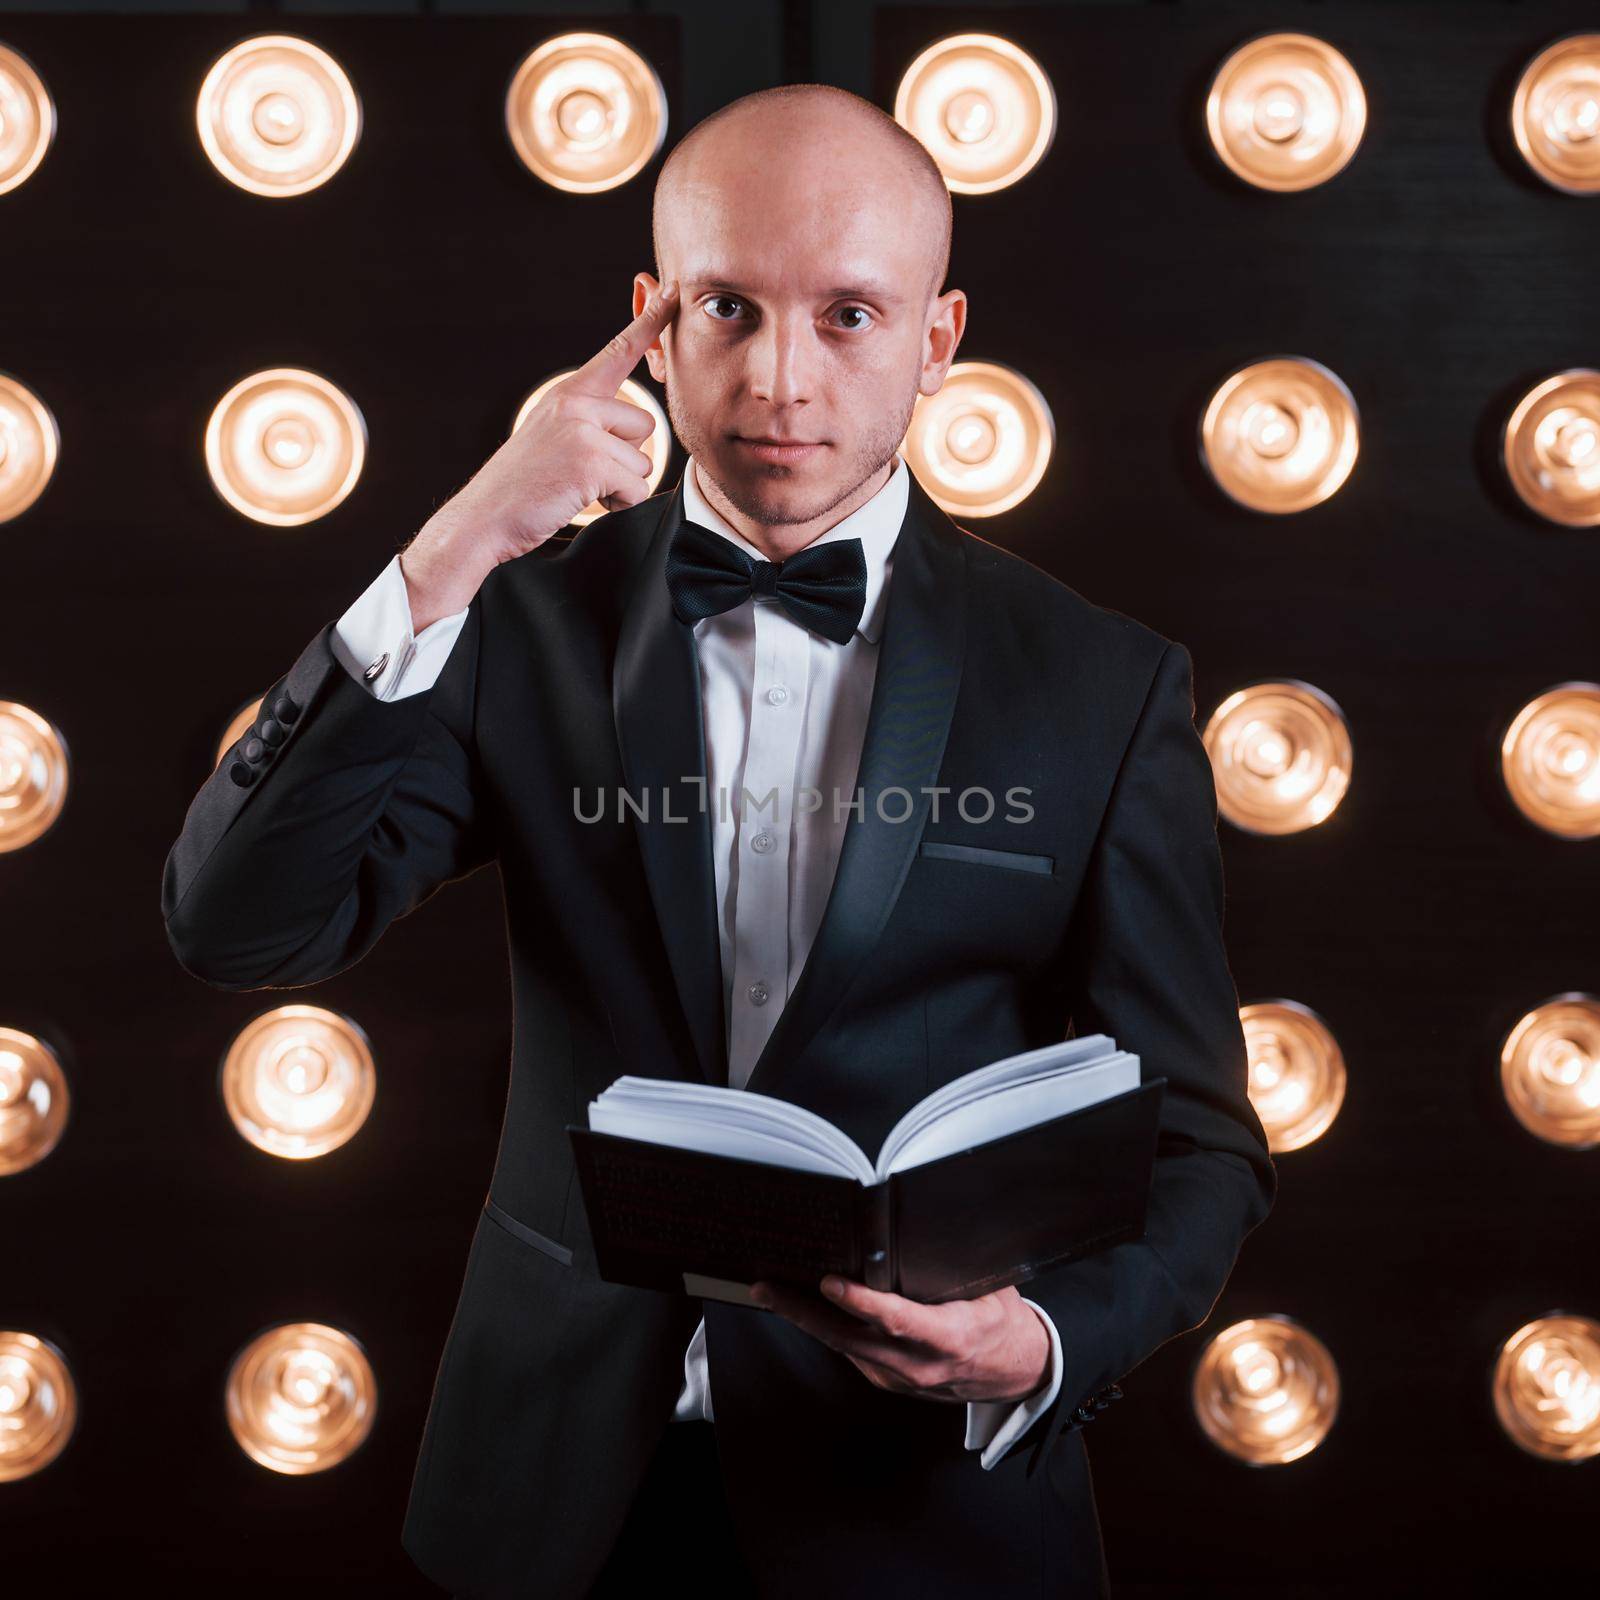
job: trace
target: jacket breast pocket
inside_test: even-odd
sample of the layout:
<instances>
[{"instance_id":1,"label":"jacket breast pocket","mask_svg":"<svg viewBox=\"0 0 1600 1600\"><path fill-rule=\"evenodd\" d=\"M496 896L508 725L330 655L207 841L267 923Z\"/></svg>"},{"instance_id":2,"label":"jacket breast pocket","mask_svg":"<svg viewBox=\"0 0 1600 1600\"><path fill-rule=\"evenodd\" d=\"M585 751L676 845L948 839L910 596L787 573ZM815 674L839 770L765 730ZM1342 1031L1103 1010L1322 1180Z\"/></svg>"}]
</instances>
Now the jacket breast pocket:
<instances>
[{"instance_id":1,"label":"jacket breast pocket","mask_svg":"<svg viewBox=\"0 0 1600 1600\"><path fill-rule=\"evenodd\" d=\"M1054 872L1054 858L1048 855L928 840L923 840L919 848L919 856L1047 874Z\"/></svg>"},{"instance_id":2,"label":"jacket breast pocket","mask_svg":"<svg viewBox=\"0 0 1600 1600\"><path fill-rule=\"evenodd\" d=\"M564 1266L571 1266L573 1258L572 1251L558 1242L529 1227L512 1216L490 1198L485 1201L484 1210L487 1216L513 1237L552 1258Z\"/></svg>"}]
</instances>

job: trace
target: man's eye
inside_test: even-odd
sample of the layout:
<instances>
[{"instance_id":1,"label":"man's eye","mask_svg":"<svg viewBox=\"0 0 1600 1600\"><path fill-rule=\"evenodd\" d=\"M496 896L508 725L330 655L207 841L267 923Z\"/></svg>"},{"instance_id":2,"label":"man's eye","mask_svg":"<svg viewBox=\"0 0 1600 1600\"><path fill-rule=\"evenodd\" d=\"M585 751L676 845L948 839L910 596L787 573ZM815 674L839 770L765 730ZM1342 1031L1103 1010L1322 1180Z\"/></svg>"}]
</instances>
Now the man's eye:
<instances>
[{"instance_id":1,"label":"man's eye","mask_svg":"<svg viewBox=\"0 0 1600 1600\"><path fill-rule=\"evenodd\" d=\"M710 298L706 303L705 308L714 320L735 320L730 316L723 316L711 308L718 306L730 306L737 307L743 304L734 297L725 295L718 295Z\"/></svg>"},{"instance_id":2,"label":"man's eye","mask_svg":"<svg viewBox=\"0 0 1600 1600\"><path fill-rule=\"evenodd\" d=\"M865 308L858 306L848 306L840 309L840 317L853 317L859 320L845 324L848 331L860 331L872 325L871 315Z\"/></svg>"}]
</instances>

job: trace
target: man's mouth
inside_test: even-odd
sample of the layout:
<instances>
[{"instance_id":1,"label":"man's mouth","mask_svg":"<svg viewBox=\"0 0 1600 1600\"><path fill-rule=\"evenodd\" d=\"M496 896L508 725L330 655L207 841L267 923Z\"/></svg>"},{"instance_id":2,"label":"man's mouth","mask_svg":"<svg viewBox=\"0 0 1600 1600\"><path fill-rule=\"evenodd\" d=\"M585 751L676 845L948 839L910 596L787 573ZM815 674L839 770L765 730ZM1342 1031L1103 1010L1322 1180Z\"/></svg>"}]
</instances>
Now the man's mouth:
<instances>
[{"instance_id":1,"label":"man's mouth","mask_svg":"<svg viewBox=\"0 0 1600 1600\"><path fill-rule=\"evenodd\" d=\"M793 464L806 460L815 452L826 447L825 442L768 436L735 436L735 442L757 459L773 464Z\"/></svg>"}]
</instances>

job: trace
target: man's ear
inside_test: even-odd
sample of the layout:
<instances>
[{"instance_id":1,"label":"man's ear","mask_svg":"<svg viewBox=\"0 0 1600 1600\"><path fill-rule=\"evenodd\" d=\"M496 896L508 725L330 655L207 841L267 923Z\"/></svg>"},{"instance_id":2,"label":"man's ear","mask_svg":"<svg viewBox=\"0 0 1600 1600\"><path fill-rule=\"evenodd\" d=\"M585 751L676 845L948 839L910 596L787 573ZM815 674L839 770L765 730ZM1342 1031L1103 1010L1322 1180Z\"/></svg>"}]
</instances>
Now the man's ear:
<instances>
[{"instance_id":1,"label":"man's ear","mask_svg":"<svg viewBox=\"0 0 1600 1600\"><path fill-rule=\"evenodd\" d=\"M925 336L925 355L919 383L919 392L925 395L937 393L942 387L949 368L953 361L966 325L967 298L961 290L950 290L934 301L934 313Z\"/></svg>"},{"instance_id":2,"label":"man's ear","mask_svg":"<svg viewBox=\"0 0 1600 1600\"><path fill-rule=\"evenodd\" d=\"M633 291L633 316L639 316L650 297L659 286L657 280L648 272L641 272L635 275ZM646 363L651 376L658 384L664 385L666 380L665 355L661 340L662 336L658 335L657 340L647 347L645 354Z\"/></svg>"}]
</instances>

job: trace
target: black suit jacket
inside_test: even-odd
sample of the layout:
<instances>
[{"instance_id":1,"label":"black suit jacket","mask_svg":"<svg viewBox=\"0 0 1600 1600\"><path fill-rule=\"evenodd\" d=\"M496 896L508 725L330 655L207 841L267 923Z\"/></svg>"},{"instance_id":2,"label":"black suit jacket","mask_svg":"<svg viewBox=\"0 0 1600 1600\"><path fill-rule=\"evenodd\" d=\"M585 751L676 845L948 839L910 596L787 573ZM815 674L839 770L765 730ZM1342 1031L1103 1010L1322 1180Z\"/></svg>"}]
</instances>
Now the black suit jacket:
<instances>
[{"instance_id":1,"label":"black suit jacket","mask_svg":"<svg viewBox=\"0 0 1600 1600\"><path fill-rule=\"evenodd\" d=\"M228 991L312 985L348 968L441 885L497 860L503 883L514 990L514 1040L503 1136L435 1386L401 1537L420 1568L458 1596L581 1596L604 1560L681 1387L683 1350L703 1310L718 1448L741 1546L766 1595L1101 1595L1106 1578L1081 1427L1156 1347L1207 1318L1247 1234L1271 1209L1276 1174L1246 1090L1246 1050L1222 938L1223 889L1212 769L1194 725L1189 652L949 521L914 479L894 568L858 782L864 791L811 954L747 1086L813 1108L871 1152L912 1102L984 1061L1101 1029L1168 1082L1145 1236L1025 1284L1059 1328L1066 1372L1058 1399L989 1472L963 1446L963 1409L877 1390L844 1358L771 1313L600 1282L565 1126L623 1072L726 1083L723 1004L704 775L704 748L694 635L671 617L662 570L682 513L681 485L497 568L479 591L442 675L426 693L378 701L332 655L328 623L266 694L258 721L199 789L166 864L161 902L171 948L188 972ZM1026 789L1031 819L1018 823L1010 789ZM958 857L927 853L930 841L971 847Z\"/></svg>"}]
</instances>

